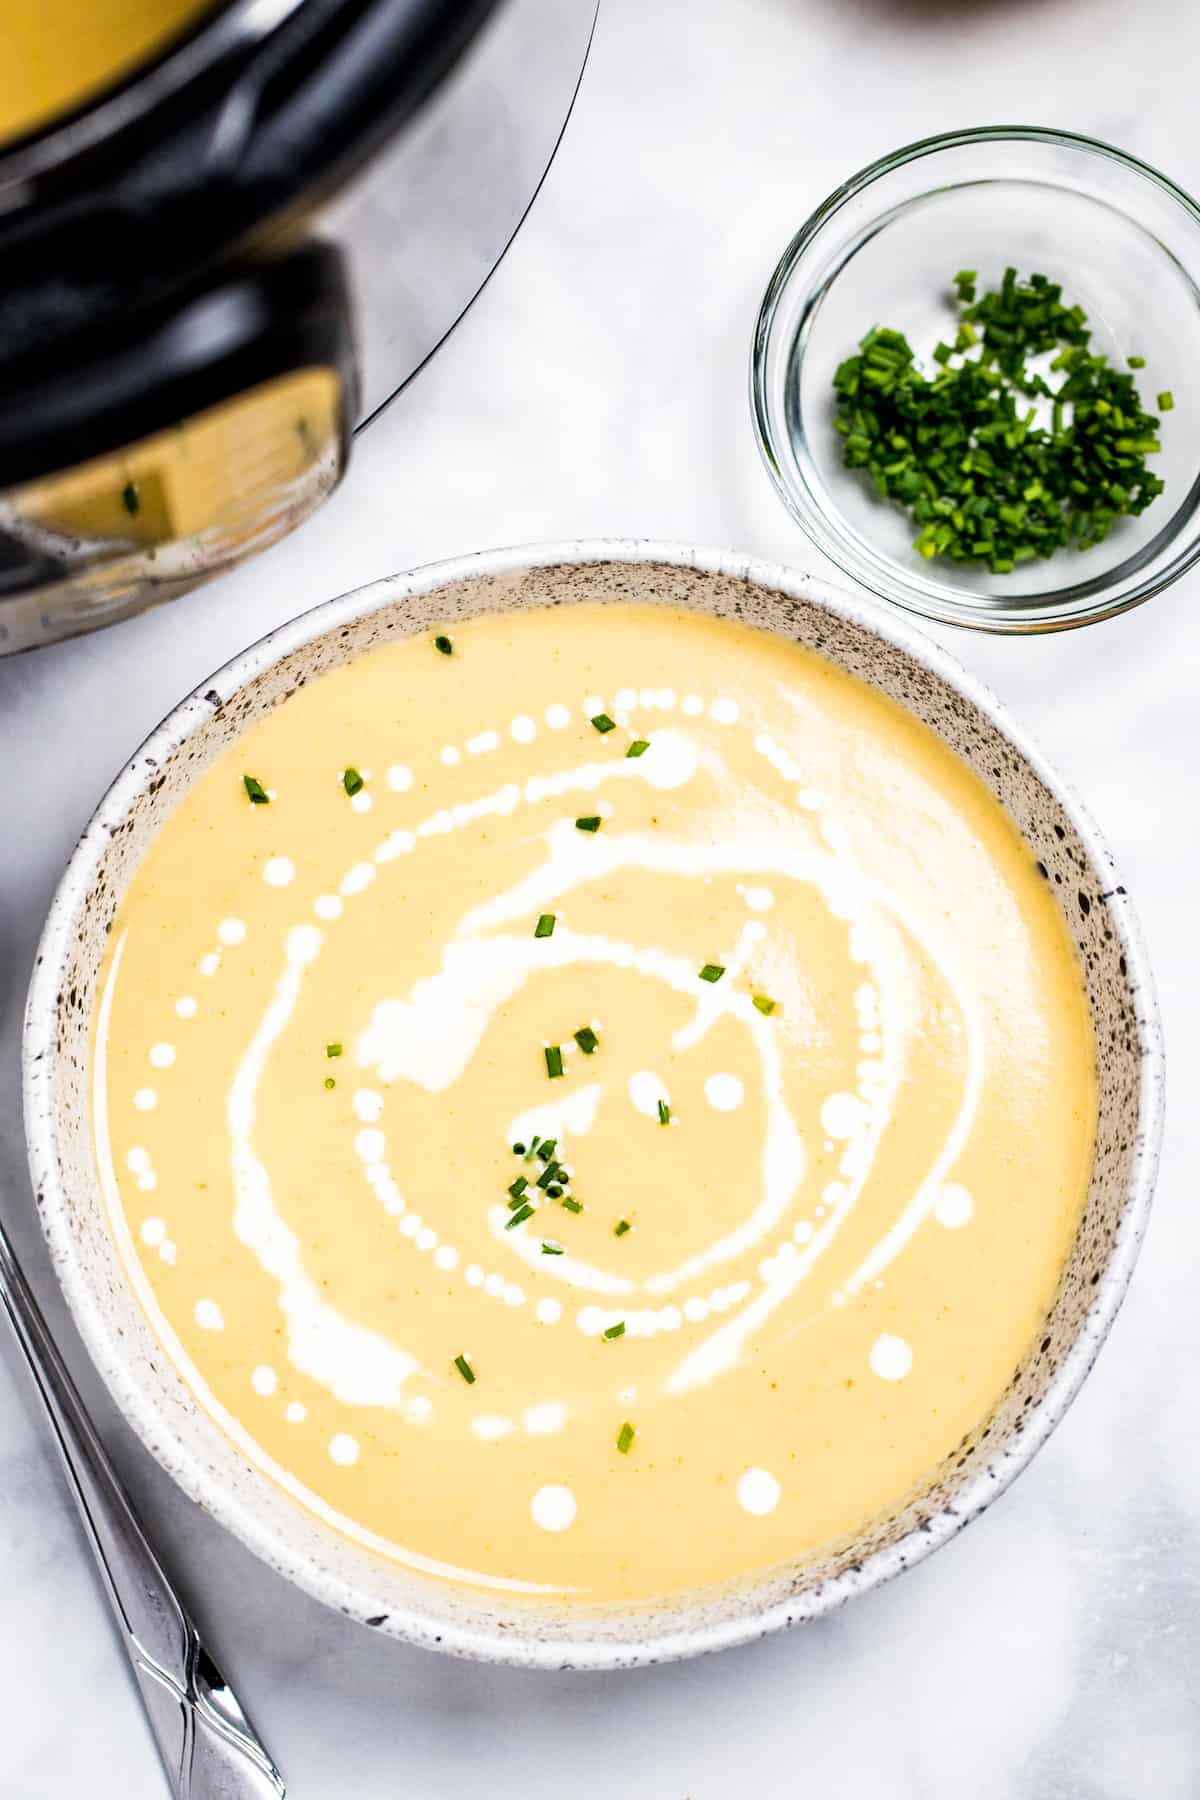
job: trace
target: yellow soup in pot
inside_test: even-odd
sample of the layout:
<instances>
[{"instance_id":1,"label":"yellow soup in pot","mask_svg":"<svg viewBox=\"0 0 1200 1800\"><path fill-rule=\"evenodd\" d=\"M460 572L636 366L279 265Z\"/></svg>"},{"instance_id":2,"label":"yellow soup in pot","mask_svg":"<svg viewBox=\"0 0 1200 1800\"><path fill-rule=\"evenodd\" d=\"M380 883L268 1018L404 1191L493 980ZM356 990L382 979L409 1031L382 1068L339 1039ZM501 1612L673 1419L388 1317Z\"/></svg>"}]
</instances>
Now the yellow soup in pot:
<instances>
[{"instance_id":1,"label":"yellow soup in pot","mask_svg":"<svg viewBox=\"0 0 1200 1800\"><path fill-rule=\"evenodd\" d=\"M1082 1211L1096 1125L1094 1043L1079 965L1052 896L1010 818L963 763L899 705L815 655L751 628L652 606L582 606L490 616L371 652L308 685L250 728L197 782L144 857L115 923L95 1021L93 1129L113 1230L154 1328L195 1397L273 1480L342 1532L402 1563L460 1583L597 1602L640 1599L737 1577L816 1551L898 1504L990 1412L1043 1323Z\"/></svg>"},{"instance_id":2,"label":"yellow soup in pot","mask_svg":"<svg viewBox=\"0 0 1200 1800\"><path fill-rule=\"evenodd\" d=\"M163 50L214 5L214 0L0 0L0 141L42 127L57 116L73 110Z\"/></svg>"}]
</instances>

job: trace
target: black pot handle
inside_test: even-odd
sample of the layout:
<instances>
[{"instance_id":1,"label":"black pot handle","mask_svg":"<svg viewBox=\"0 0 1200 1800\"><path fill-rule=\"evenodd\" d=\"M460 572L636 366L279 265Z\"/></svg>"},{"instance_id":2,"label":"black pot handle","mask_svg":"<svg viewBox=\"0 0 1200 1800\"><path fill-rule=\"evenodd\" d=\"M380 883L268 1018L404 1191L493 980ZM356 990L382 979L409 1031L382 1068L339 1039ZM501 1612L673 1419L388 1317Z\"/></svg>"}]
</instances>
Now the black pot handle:
<instances>
[{"instance_id":1,"label":"black pot handle","mask_svg":"<svg viewBox=\"0 0 1200 1800\"><path fill-rule=\"evenodd\" d=\"M52 359L28 359L18 368L8 365L0 398L0 491L116 451L273 379L300 369L327 368L335 375L340 393L340 457L344 465L359 402L349 297L341 253L331 245L312 240L284 254L220 270L160 308L125 314L75 338L67 351L59 344Z\"/></svg>"},{"instance_id":2,"label":"black pot handle","mask_svg":"<svg viewBox=\"0 0 1200 1800\"><path fill-rule=\"evenodd\" d=\"M323 501L345 472L358 405L357 376L348 296L340 253L324 243L310 242L277 255L222 270L155 311L132 312L71 340L71 355L10 360L0 394L0 656L93 628L188 590L286 534Z\"/></svg>"}]
</instances>

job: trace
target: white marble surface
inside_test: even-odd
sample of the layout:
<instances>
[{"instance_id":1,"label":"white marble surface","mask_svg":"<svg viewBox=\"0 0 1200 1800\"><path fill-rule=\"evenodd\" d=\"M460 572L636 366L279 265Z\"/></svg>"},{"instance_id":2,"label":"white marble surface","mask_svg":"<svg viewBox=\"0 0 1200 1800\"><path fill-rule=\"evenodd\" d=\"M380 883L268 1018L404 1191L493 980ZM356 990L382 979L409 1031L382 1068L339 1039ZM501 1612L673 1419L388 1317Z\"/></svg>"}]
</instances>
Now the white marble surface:
<instances>
[{"instance_id":1,"label":"white marble surface","mask_svg":"<svg viewBox=\"0 0 1200 1800\"><path fill-rule=\"evenodd\" d=\"M112 1417L52 1295L23 1172L17 1092L18 1015L35 936L63 860L103 784L171 702L249 639L309 604L381 573L480 545L583 534L641 534L729 544L817 569L768 487L751 440L745 394L746 351L757 297L782 243L817 199L866 159L934 129L1016 115L1100 133L1200 188L1193 80L1200 13L1186 0L605 0L593 62L563 153L519 242L457 336L363 443L344 491L298 538L206 593L114 632L0 665L0 1165L13 1232L123 1467L215 1645L287 1770L294 1800L391 1800L451 1796L737 1800L748 1794L871 1800L1188 1800L1200 1792L1200 1306L1197 1302L1200 964L1196 952L1200 577L1113 625L1038 642L946 635L956 653L994 684L1086 796L1113 843L1148 934L1166 1011L1173 1104L1157 1211L1130 1298L1085 1393L1044 1454L993 1512L928 1564L825 1623L735 1654L627 1676L532 1676L449 1662L369 1636L291 1591L182 1499ZM0 1353L0 1793L12 1800L159 1800L162 1783L46 1438L12 1357Z\"/></svg>"}]
</instances>

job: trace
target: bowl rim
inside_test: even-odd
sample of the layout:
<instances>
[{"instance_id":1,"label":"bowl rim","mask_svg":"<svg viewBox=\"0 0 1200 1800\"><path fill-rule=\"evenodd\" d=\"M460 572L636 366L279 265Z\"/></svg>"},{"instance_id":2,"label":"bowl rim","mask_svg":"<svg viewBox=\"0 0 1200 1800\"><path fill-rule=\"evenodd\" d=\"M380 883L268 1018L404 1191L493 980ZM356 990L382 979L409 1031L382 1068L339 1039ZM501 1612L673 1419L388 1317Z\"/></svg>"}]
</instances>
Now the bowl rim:
<instances>
[{"instance_id":1,"label":"bowl rim","mask_svg":"<svg viewBox=\"0 0 1200 1800\"><path fill-rule=\"evenodd\" d=\"M1021 1431L1002 1443L948 1508L808 1592L768 1602L758 1591L777 1578L778 1570L746 1583L714 1619L711 1589L662 1603L651 1630L636 1640L593 1634L584 1613L551 1636L539 1637L535 1615L526 1634L430 1615L389 1601L384 1633L423 1647L526 1668L611 1669L644 1665L739 1645L826 1613L923 1559L988 1508L1045 1443L1083 1384L1124 1297L1146 1227L1155 1182L1163 1122L1164 1053L1157 999L1139 925L1104 841L1085 808L983 683L908 620L823 580L770 562L721 550L639 539L588 539L480 551L394 574L324 602L286 622L238 653L173 707L121 769L87 823L61 877L41 936L27 1000L22 1047L25 1130L32 1180L57 1279L97 1371L142 1443L185 1492L277 1572L314 1597L354 1618L380 1612L368 1587L325 1561L320 1567L265 1523L251 1504L225 1491L137 1379L121 1340L109 1327L102 1295L86 1271L56 1153L56 1006L79 912L109 846L112 826L155 778L156 769L210 716L212 691L227 699L282 658L332 631L405 599L483 577L512 577L530 570L605 564L659 565L733 579L817 606L900 648L984 713L1003 733L1070 818L1095 872L1103 876L1112 924L1127 959L1129 989L1138 1000L1139 1124L1121 1216L1093 1300L1072 1343Z\"/></svg>"},{"instance_id":2,"label":"bowl rim","mask_svg":"<svg viewBox=\"0 0 1200 1800\"><path fill-rule=\"evenodd\" d=\"M1155 186L1189 215L1193 225L1200 231L1200 203L1168 175L1136 155L1097 137L1051 126L996 123L992 125L956 128L906 143L870 162L843 181L812 211L791 238L774 267L756 315L749 360L749 402L756 445L766 471L785 509L804 534L842 573L878 597L926 621L999 635L1024 635L1078 628L1114 618L1146 602L1178 580L1200 561L1200 532L1192 546L1144 580L1134 577L1126 590L1080 610L1062 611L1062 599L1071 589L1048 590L1055 598L1012 614L954 597L942 601L898 572L894 579L876 571L866 558L853 558L826 523L819 508L807 501L785 474L776 451L777 434L772 425L766 378L767 355L779 306L799 260L846 206L885 176L929 156L981 144L1012 142L1066 147L1110 161Z\"/></svg>"}]
</instances>

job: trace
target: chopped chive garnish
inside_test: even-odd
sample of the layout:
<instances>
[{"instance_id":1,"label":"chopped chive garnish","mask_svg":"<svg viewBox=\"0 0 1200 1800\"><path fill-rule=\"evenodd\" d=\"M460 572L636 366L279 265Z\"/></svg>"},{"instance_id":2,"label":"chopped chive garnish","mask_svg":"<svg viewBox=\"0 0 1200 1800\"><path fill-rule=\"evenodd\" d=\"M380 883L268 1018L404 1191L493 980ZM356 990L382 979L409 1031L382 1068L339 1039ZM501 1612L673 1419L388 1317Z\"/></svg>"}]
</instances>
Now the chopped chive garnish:
<instances>
[{"instance_id":1,"label":"chopped chive garnish","mask_svg":"<svg viewBox=\"0 0 1200 1800\"><path fill-rule=\"evenodd\" d=\"M563 1245L554 1240L543 1240L541 1246L541 1254L551 1256L560 1256L565 1253Z\"/></svg>"},{"instance_id":2,"label":"chopped chive garnish","mask_svg":"<svg viewBox=\"0 0 1200 1800\"><path fill-rule=\"evenodd\" d=\"M517 1142L512 1145L512 1153L517 1156L525 1156L525 1145L521 1142Z\"/></svg>"},{"instance_id":3,"label":"chopped chive garnish","mask_svg":"<svg viewBox=\"0 0 1200 1800\"><path fill-rule=\"evenodd\" d=\"M669 1104L661 1098L657 1101L657 1110L659 1123L664 1126L669 1124L671 1116L671 1112Z\"/></svg>"},{"instance_id":4,"label":"chopped chive garnish","mask_svg":"<svg viewBox=\"0 0 1200 1800\"><path fill-rule=\"evenodd\" d=\"M1083 308L1064 302L1061 286L1039 273L1022 280L1011 267L995 287L976 290L976 278L966 269L952 279L959 326L922 367L905 335L891 328L873 328L836 368L834 430L841 436L843 463L868 479L877 497L898 507L913 523L913 547L925 560L945 559L1002 575L1068 547L1081 550L1099 543L1125 518L1142 514L1166 486L1146 461L1160 450L1157 416L1146 411L1133 372L1145 368L1145 357L1129 354L1121 365L1092 348L1092 332Z\"/></svg>"},{"instance_id":5,"label":"chopped chive garnish","mask_svg":"<svg viewBox=\"0 0 1200 1800\"><path fill-rule=\"evenodd\" d=\"M574 1214L580 1214L583 1210L583 1206L580 1202L569 1196L564 1196L561 1202L563 1208Z\"/></svg>"},{"instance_id":6,"label":"chopped chive garnish","mask_svg":"<svg viewBox=\"0 0 1200 1800\"><path fill-rule=\"evenodd\" d=\"M122 502L126 511L131 517L137 515L140 510L140 495L138 485L135 481L131 480L126 482L122 490Z\"/></svg>"},{"instance_id":7,"label":"chopped chive garnish","mask_svg":"<svg viewBox=\"0 0 1200 1800\"><path fill-rule=\"evenodd\" d=\"M453 650L452 640L447 636L443 634L434 637L434 646L441 653L445 655L450 655Z\"/></svg>"},{"instance_id":8,"label":"chopped chive garnish","mask_svg":"<svg viewBox=\"0 0 1200 1800\"><path fill-rule=\"evenodd\" d=\"M632 1228L630 1222L626 1219L622 1218L617 1224L614 1229L614 1236L620 1237L630 1232Z\"/></svg>"},{"instance_id":9,"label":"chopped chive garnish","mask_svg":"<svg viewBox=\"0 0 1200 1800\"><path fill-rule=\"evenodd\" d=\"M1161 391L1157 396L1157 407L1160 412L1168 412L1173 410L1174 404L1173 393L1169 390Z\"/></svg>"},{"instance_id":10,"label":"chopped chive garnish","mask_svg":"<svg viewBox=\"0 0 1200 1800\"><path fill-rule=\"evenodd\" d=\"M649 747L649 740L636 739L628 747L626 753L626 759L640 758Z\"/></svg>"},{"instance_id":11,"label":"chopped chive garnish","mask_svg":"<svg viewBox=\"0 0 1200 1800\"><path fill-rule=\"evenodd\" d=\"M605 713L601 712L591 718L592 725L600 734L606 734L615 729L615 722Z\"/></svg>"},{"instance_id":12,"label":"chopped chive garnish","mask_svg":"<svg viewBox=\"0 0 1200 1800\"><path fill-rule=\"evenodd\" d=\"M565 1191L561 1185L554 1183L547 1187L546 1192L549 1198L554 1199L559 1199Z\"/></svg>"},{"instance_id":13,"label":"chopped chive garnish","mask_svg":"<svg viewBox=\"0 0 1200 1800\"><path fill-rule=\"evenodd\" d=\"M556 921L556 914L541 914L535 927L534 937L538 939L549 938L553 933Z\"/></svg>"},{"instance_id":14,"label":"chopped chive garnish","mask_svg":"<svg viewBox=\"0 0 1200 1800\"><path fill-rule=\"evenodd\" d=\"M246 793L251 803L260 805L269 803L269 795L258 779L251 775L243 775L243 782Z\"/></svg>"},{"instance_id":15,"label":"chopped chive garnish","mask_svg":"<svg viewBox=\"0 0 1200 1800\"><path fill-rule=\"evenodd\" d=\"M526 1160L531 1160L537 1151L539 1144L539 1139L535 1134L532 1138L527 1152L524 1153Z\"/></svg>"},{"instance_id":16,"label":"chopped chive garnish","mask_svg":"<svg viewBox=\"0 0 1200 1800\"><path fill-rule=\"evenodd\" d=\"M476 1380L476 1374L470 1363L464 1355L460 1354L454 1358L454 1365L468 1386L474 1384Z\"/></svg>"},{"instance_id":17,"label":"chopped chive garnish","mask_svg":"<svg viewBox=\"0 0 1200 1800\"><path fill-rule=\"evenodd\" d=\"M620 1321L604 1330L603 1335L604 1339L610 1341L615 1340L623 1336L626 1330L626 1326L624 1321Z\"/></svg>"},{"instance_id":18,"label":"chopped chive garnish","mask_svg":"<svg viewBox=\"0 0 1200 1800\"><path fill-rule=\"evenodd\" d=\"M547 1045L544 1050L544 1054L548 1078L552 1079L561 1077L564 1073L563 1058L560 1046L554 1045Z\"/></svg>"},{"instance_id":19,"label":"chopped chive garnish","mask_svg":"<svg viewBox=\"0 0 1200 1800\"><path fill-rule=\"evenodd\" d=\"M573 1035L576 1042L585 1055L592 1055L598 1046L599 1039L590 1027L585 1026L576 1031Z\"/></svg>"},{"instance_id":20,"label":"chopped chive garnish","mask_svg":"<svg viewBox=\"0 0 1200 1800\"><path fill-rule=\"evenodd\" d=\"M699 972L699 979L709 983L714 983L720 980L726 971L724 965L717 965L713 963L706 963Z\"/></svg>"},{"instance_id":21,"label":"chopped chive garnish","mask_svg":"<svg viewBox=\"0 0 1200 1800\"><path fill-rule=\"evenodd\" d=\"M552 1160L546 1166L541 1174L537 1179L537 1187L543 1190L548 1190L551 1184L555 1182L558 1175L558 1164Z\"/></svg>"},{"instance_id":22,"label":"chopped chive garnish","mask_svg":"<svg viewBox=\"0 0 1200 1800\"><path fill-rule=\"evenodd\" d=\"M505 1225L505 1230L511 1230L534 1215L534 1207L525 1201L514 1210Z\"/></svg>"},{"instance_id":23,"label":"chopped chive garnish","mask_svg":"<svg viewBox=\"0 0 1200 1800\"><path fill-rule=\"evenodd\" d=\"M508 1187L507 1191L514 1201L519 1201L528 1186L528 1179L523 1176L518 1176Z\"/></svg>"},{"instance_id":24,"label":"chopped chive garnish","mask_svg":"<svg viewBox=\"0 0 1200 1800\"><path fill-rule=\"evenodd\" d=\"M539 1141L535 1138L531 1146L531 1150L535 1150L540 1160L547 1163L554 1156L557 1140L552 1138Z\"/></svg>"},{"instance_id":25,"label":"chopped chive garnish","mask_svg":"<svg viewBox=\"0 0 1200 1800\"><path fill-rule=\"evenodd\" d=\"M343 1053L343 1045L339 1042L331 1042L326 1044L325 1051L326 1056L331 1059L341 1057Z\"/></svg>"},{"instance_id":26,"label":"chopped chive garnish","mask_svg":"<svg viewBox=\"0 0 1200 1800\"><path fill-rule=\"evenodd\" d=\"M764 994L754 994L752 998L752 1003L757 1010L765 1016L769 1016L776 1010L777 1002Z\"/></svg>"},{"instance_id":27,"label":"chopped chive garnish","mask_svg":"<svg viewBox=\"0 0 1200 1800\"><path fill-rule=\"evenodd\" d=\"M336 1084L335 1079L331 1076L327 1076L324 1081L324 1085L327 1090L335 1088Z\"/></svg>"},{"instance_id":28,"label":"chopped chive garnish","mask_svg":"<svg viewBox=\"0 0 1200 1800\"><path fill-rule=\"evenodd\" d=\"M616 1447L619 1453L627 1454L632 1445L635 1435L635 1429L629 1421L625 1421L621 1426L616 1441Z\"/></svg>"},{"instance_id":29,"label":"chopped chive garnish","mask_svg":"<svg viewBox=\"0 0 1200 1800\"><path fill-rule=\"evenodd\" d=\"M594 833L600 829L601 823L600 817L596 815L575 818L575 827L581 831Z\"/></svg>"},{"instance_id":30,"label":"chopped chive garnish","mask_svg":"<svg viewBox=\"0 0 1200 1800\"><path fill-rule=\"evenodd\" d=\"M364 781L360 772L352 767L347 767L342 773L342 783L347 795L352 796L360 791L364 785Z\"/></svg>"}]
</instances>

